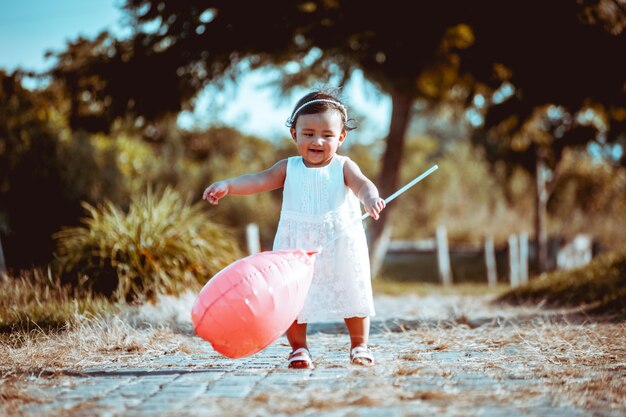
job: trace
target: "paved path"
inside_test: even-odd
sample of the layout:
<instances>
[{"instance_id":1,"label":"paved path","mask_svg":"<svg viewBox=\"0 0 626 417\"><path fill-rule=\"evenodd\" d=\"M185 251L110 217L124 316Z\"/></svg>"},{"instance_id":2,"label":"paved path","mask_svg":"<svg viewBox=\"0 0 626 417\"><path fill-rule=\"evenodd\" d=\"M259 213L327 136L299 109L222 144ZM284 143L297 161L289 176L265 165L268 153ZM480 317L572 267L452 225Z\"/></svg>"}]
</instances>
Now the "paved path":
<instances>
[{"instance_id":1,"label":"paved path","mask_svg":"<svg viewBox=\"0 0 626 417\"><path fill-rule=\"evenodd\" d=\"M39 416L273 416L301 415L306 416L481 416L490 417L539 416L626 416L626 404L613 396L590 403L581 403L575 391L565 390L548 370L556 358L528 337L517 337L524 325L503 316L459 316L443 321L411 312L406 299L383 298L376 301L379 314L373 324L370 344L377 360L377 365L368 369L348 364L348 337L341 323L311 325L309 341L315 364L314 370L290 370L285 367L289 349L284 337L257 355L237 360L228 359L214 352L208 344L191 335L186 336L194 347L193 353L167 354L151 361L149 366L136 367L122 358L116 364L82 369L45 370L28 378L29 394L39 400L21 405L14 415ZM591 364L566 380L572 387L587 390L587 384L605 381L608 374L613 394L625 388L626 370L624 355Z\"/></svg>"}]
</instances>

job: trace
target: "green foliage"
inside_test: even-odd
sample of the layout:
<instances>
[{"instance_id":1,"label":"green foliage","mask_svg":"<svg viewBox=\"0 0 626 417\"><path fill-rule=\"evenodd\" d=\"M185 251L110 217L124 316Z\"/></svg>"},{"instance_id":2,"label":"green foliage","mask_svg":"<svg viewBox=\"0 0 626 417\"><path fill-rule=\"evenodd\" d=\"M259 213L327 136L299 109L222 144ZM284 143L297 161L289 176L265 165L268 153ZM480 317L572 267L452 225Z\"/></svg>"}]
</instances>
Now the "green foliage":
<instances>
[{"instance_id":1,"label":"green foliage","mask_svg":"<svg viewBox=\"0 0 626 417\"><path fill-rule=\"evenodd\" d=\"M203 131L184 132L181 136L187 150L188 168L186 178L177 187L182 190L187 190L199 199L207 186L212 182L248 173L261 171L270 167L279 160L296 153L293 143L288 141L273 143L258 137L243 134L232 127L215 126ZM265 249L270 249L279 217L282 191L279 189L272 192L245 196L230 196L220 201L219 206L207 206L214 220L237 229L239 241L244 243L244 229L247 223L255 223L259 225L262 244Z\"/></svg>"},{"instance_id":2,"label":"green foliage","mask_svg":"<svg viewBox=\"0 0 626 417\"><path fill-rule=\"evenodd\" d=\"M404 157L405 162L401 171L401 184L406 183L431 166L436 162L440 169L391 204L397 204L396 216L393 220L393 236L401 239L432 238L438 225L446 225L449 239L453 242L480 244L486 235L492 236L496 242L504 242L510 233L531 229L531 218L527 214L532 206L532 199L528 192L529 182L521 171L519 175L508 178L494 173L480 151L473 148L464 140L445 147L438 141L430 137L414 137L408 140ZM521 182L521 190L511 190L514 196L513 201L509 200L505 192L506 188L515 188L517 182Z\"/></svg>"},{"instance_id":3,"label":"green foliage","mask_svg":"<svg viewBox=\"0 0 626 417\"><path fill-rule=\"evenodd\" d=\"M559 178L548 206L550 217L551 233L571 237L579 233L588 233L601 240L602 245L615 248L622 244L624 240L623 232L626 228L626 168L618 166L596 159L584 152L567 152L564 157Z\"/></svg>"},{"instance_id":4,"label":"green foliage","mask_svg":"<svg viewBox=\"0 0 626 417\"><path fill-rule=\"evenodd\" d=\"M398 1L391 7L381 7L377 1L335 1L319 0L303 2L276 1L251 4L247 2L165 2L161 0L125 0L124 8L135 29L130 39L118 40L106 32L91 40L81 38L69 44L67 50L57 55L57 64L50 74L62 82L73 99L72 122L89 129L100 129L96 119L109 126L116 118L140 115L145 122L184 109L209 82L221 82L246 70L270 64L285 66L283 86L306 85L311 78L326 79L333 72L346 79L356 67L390 95L401 93L413 98L439 99L460 84L493 91L506 81L515 88L517 94L511 100L494 102L490 118L502 120L514 115L517 131L537 107L553 103L575 113L590 101L606 105L605 114L616 122L620 119L611 115L611 108L624 108L623 88L625 64L614 60L624 49L626 35L622 10L609 0L533 2L519 0L505 3L493 0L476 4L445 0L429 5L427 13L415 13L412 4ZM493 15L518 17L514 19L494 19ZM267 26L268 21L281 23ZM530 22L533 32L526 30Z\"/></svg>"},{"instance_id":5,"label":"green foliage","mask_svg":"<svg viewBox=\"0 0 626 417\"><path fill-rule=\"evenodd\" d=\"M339 149L339 153L348 156L357 163L364 175L375 181L378 173L380 169L379 165L379 153L376 149L382 144L381 141L377 141L370 144L366 144L351 142L349 135L347 142L344 142L343 149Z\"/></svg>"},{"instance_id":6,"label":"green foliage","mask_svg":"<svg viewBox=\"0 0 626 417\"><path fill-rule=\"evenodd\" d=\"M392 237L398 239L432 238L438 225L445 225L451 241L458 244L480 244L486 235L492 236L497 244L505 244L510 233L529 232L533 230L533 179L522 168L512 169L501 162L493 166L486 159L482 150L471 147L466 139L447 144L430 136L413 136L407 140L400 183L404 184L436 162L440 167L438 171L391 203L396 206ZM570 238L580 233L589 234L605 247L617 247L623 240L623 231L626 227L626 169L594 158L585 152L566 151L562 166L548 209L551 235ZM351 156L372 179L376 179L377 165L375 158L378 143L368 146L357 145L349 148Z\"/></svg>"},{"instance_id":7,"label":"green foliage","mask_svg":"<svg viewBox=\"0 0 626 417\"><path fill-rule=\"evenodd\" d=\"M519 304L531 302L535 303L544 302L549 306L555 307L564 306L586 306L590 312L612 314L626 318L626 249L623 249L603 254L594 259L589 265L573 270L566 270L543 274L536 279L531 281L527 286L509 291L500 297L498 301Z\"/></svg>"},{"instance_id":8,"label":"green foliage","mask_svg":"<svg viewBox=\"0 0 626 417\"><path fill-rule=\"evenodd\" d=\"M117 133L115 137L92 136L82 131L72 132L67 125L67 104L54 83L45 89L31 91L24 88L19 74L7 75L0 71L0 228L8 265L16 269L45 264L51 260L54 244L51 235L64 226L76 226L82 213L81 202L95 203L105 198L119 205L127 205L131 194L145 189L147 183L172 169L170 164L160 162L151 148L138 137Z\"/></svg>"},{"instance_id":9,"label":"green foliage","mask_svg":"<svg viewBox=\"0 0 626 417\"><path fill-rule=\"evenodd\" d=\"M87 276L86 284L98 291L112 293L118 299L154 298L161 294L175 294L185 289L195 288L204 283L217 272L240 256L240 251L234 240L224 228L212 222L206 215L201 204L191 205L183 199L179 193L168 187L162 192L153 193L150 189L147 194L132 199L127 214L110 202L95 207L88 204L83 205L89 216L83 220L83 226L65 229L55 235L57 242L56 260L65 276Z\"/></svg>"},{"instance_id":10,"label":"green foliage","mask_svg":"<svg viewBox=\"0 0 626 417\"><path fill-rule=\"evenodd\" d=\"M84 317L94 316L109 311L115 311L118 307L103 297L94 295L90 292L80 288L61 284L60 280L51 276L50 271L32 270L13 278L6 275L0 276L0 332L25 331L36 329L60 329L72 324Z\"/></svg>"},{"instance_id":11,"label":"green foliage","mask_svg":"<svg viewBox=\"0 0 626 417\"><path fill-rule=\"evenodd\" d=\"M77 226L83 213L81 201L94 205L106 200L127 209L132 196L140 195L150 184L175 186L182 194L193 196L193 201L199 200L205 187L213 180L271 167L283 150L277 150L273 144L259 138L243 135L233 128L213 127L205 131L185 132L180 130L173 119L161 121L144 130L120 124L108 135L71 131L67 125L67 102L57 94L57 87L54 83L46 90L29 91L22 87L19 75L8 76L0 71L0 232L8 266L16 269L45 264L51 260L54 246L52 235L64 226ZM242 229L248 221L260 224L265 246L269 245L276 225L279 202L277 193L230 199L211 212L217 221ZM236 236L243 242L243 231Z\"/></svg>"},{"instance_id":12,"label":"green foliage","mask_svg":"<svg viewBox=\"0 0 626 417\"><path fill-rule=\"evenodd\" d=\"M170 178L176 174L176 164L172 165L170 159L161 156L147 143L137 136L121 132L111 136L99 135L92 135L84 138L83 142L87 142L92 149L91 153L96 165L94 170L101 179L93 191L99 191L99 196L104 196L109 200L119 205L126 206L132 196L136 196L142 194L149 184L158 183L172 184L176 182ZM168 150L174 146L173 144L165 144L161 147ZM93 202L103 200L93 196L88 200ZM81 167L80 162L76 161L75 167ZM176 157L180 164L185 163L180 158Z\"/></svg>"},{"instance_id":13,"label":"green foliage","mask_svg":"<svg viewBox=\"0 0 626 417\"><path fill-rule=\"evenodd\" d=\"M308 84L312 78L327 79L333 73L348 78L352 70L358 68L387 92L400 91L412 96L439 98L457 81L459 62L456 52L470 46L474 40L472 28L464 23L476 8L445 1L430 5L428 13L415 13L412 5L399 2L392 7L381 7L376 1L310 1L302 3L288 1L252 2L239 1L194 3L153 0L127 0L123 5L135 30L130 38L117 40L106 31L91 41L81 38L71 42L66 50L56 55L57 64L50 74L61 82L73 99L72 124L90 130L105 129L117 119L130 116L143 121L157 119L166 114L175 114L188 107L196 95L210 82L222 82L228 78L235 79L241 72L267 65L284 67L283 87Z\"/></svg>"},{"instance_id":14,"label":"green foliage","mask_svg":"<svg viewBox=\"0 0 626 417\"><path fill-rule=\"evenodd\" d=\"M616 141L618 136L623 136L624 118L622 114L626 104L624 87L626 64L622 62L614 64L614 56L626 48L626 32L623 25L623 11L611 1L583 0L545 3L522 1L506 2L485 2L489 13L475 13L467 22L474 30L476 41L472 47L460 52L462 69L472 74L477 82L477 91L489 98L483 109L486 113L485 124L488 129L497 126L497 133L485 142L484 146L534 171L534 160L539 156L552 167L557 164L564 149L599 139L595 133L605 133L599 143ZM599 123L589 123L586 117L576 117L592 109L599 116ZM620 17L621 23L605 15L601 18L594 9L600 9ZM510 88L508 96L490 94L505 85ZM492 19L504 12L517 19ZM527 31L528 23L532 22L533 31ZM481 87L488 86L491 92L481 91Z\"/></svg>"},{"instance_id":15,"label":"green foliage","mask_svg":"<svg viewBox=\"0 0 626 417\"><path fill-rule=\"evenodd\" d=\"M5 219L0 226L8 263L15 267L27 267L34 263L43 263L49 260L53 245L50 235L62 225L66 224L80 213L79 198L85 197L81 189L85 183L96 180L90 165L92 161L89 155L81 154L80 163L86 167L81 176L75 178L65 175L65 157L70 153L59 142L70 137L64 123L63 112L64 103L53 88L47 90L32 92L23 88L20 74L7 75L0 70L0 218ZM69 183L74 191L68 192Z\"/></svg>"},{"instance_id":16,"label":"green foliage","mask_svg":"<svg viewBox=\"0 0 626 417\"><path fill-rule=\"evenodd\" d=\"M285 73L281 86L311 85L311 78L325 81L335 76L343 84L357 68L392 99L392 118L379 183L382 194L390 194L397 182L404 136L416 99L438 101L451 98L466 105L474 101L473 113L482 113L485 125L499 130L476 135L475 140L483 145L490 160L499 160L505 168L517 165L543 174L545 161L551 169L557 166L564 149L595 141L624 142L624 87L625 60L614 60L624 49L626 37L619 8L606 1L503 2L499 1L473 2L442 1L430 4L427 13L415 13L411 2L397 2L387 8L374 1L240 2L177 2L157 0L126 0L123 6L135 28L130 38L119 40L104 32L93 40L78 39L59 55L51 74L71 98L70 123L92 131L106 130L119 119L132 120L140 125L184 110L207 84L236 78L241 72L275 64ZM468 212L483 219L497 211L504 216L510 208L489 201L487 210L460 204L455 219L467 219ZM545 217L544 180L534 194L542 199L536 210L539 255L544 254ZM379 238L389 217L383 217L371 230L372 244ZM593 126L577 118L592 109L602 123ZM508 97L496 94L503 85L511 88ZM471 230L461 228L455 234L464 240ZM247 215L234 209L227 211L240 219ZM517 16L513 19L496 19L492 16Z\"/></svg>"}]
</instances>

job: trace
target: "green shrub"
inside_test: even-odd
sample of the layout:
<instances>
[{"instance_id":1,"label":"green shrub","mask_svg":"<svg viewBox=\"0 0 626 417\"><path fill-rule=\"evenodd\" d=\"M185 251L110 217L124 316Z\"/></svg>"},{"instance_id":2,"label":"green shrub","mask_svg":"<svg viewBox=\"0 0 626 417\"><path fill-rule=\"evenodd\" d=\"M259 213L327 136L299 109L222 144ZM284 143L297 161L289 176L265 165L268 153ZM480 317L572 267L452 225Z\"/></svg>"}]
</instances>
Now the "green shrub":
<instances>
[{"instance_id":1,"label":"green shrub","mask_svg":"<svg viewBox=\"0 0 626 417\"><path fill-rule=\"evenodd\" d=\"M87 276L87 284L96 291L113 295L116 299L134 300L138 298L154 299L158 294L177 294L186 289L198 287L216 273L241 255L239 248L231 234L221 226L213 224L203 210L203 202L191 205L181 197L179 193L168 187L162 192L154 193L149 190L146 195L132 199L127 214L110 202L96 207L83 204L89 216L82 220L83 226L68 228L56 234L57 246L55 257L65 277Z\"/></svg>"},{"instance_id":2,"label":"green shrub","mask_svg":"<svg viewBox=\"0 0 626 417\"><path fill-rule=\"evenodd\" d=\"M616 315L626 318L626 249L615 251L600 255L589 264L583 267L573 270L565 270L544 274L524 287L512 290L502 295L498 300L504 302L516 304L545 302L547 306L553 307L568 306L586 306L591 313L603 313Z\"/></svg>"}]
</instances>

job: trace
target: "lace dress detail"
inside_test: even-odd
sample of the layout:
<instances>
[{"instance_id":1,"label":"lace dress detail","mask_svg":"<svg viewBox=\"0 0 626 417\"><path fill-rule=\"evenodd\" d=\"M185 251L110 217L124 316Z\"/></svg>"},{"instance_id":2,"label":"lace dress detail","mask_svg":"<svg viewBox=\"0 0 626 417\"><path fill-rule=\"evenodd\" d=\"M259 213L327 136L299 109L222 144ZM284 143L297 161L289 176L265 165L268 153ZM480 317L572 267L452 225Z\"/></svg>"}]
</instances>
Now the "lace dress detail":
<instances>
[{"instance_id":1,"label":"lace dress detail","mask_svg":"<svg viewBox=\"0 0 626 417\"><path fill-rule=\"evenodd\" d=\"M283 195L283 204L279 223L274 243L274 250L297 248L307 250L322 250L316 257L313 279L305 304L297 319L298 323L306 323L328 321L352 317L365 317L375 315L372 293L369 260L365 233L361 222L352 222L361 215L360 201L344 183L343 169L347 157L336 155L327 166L316 168L307 168L301 157L292 157L288 159Z\"/></svg>"}]
</instances>

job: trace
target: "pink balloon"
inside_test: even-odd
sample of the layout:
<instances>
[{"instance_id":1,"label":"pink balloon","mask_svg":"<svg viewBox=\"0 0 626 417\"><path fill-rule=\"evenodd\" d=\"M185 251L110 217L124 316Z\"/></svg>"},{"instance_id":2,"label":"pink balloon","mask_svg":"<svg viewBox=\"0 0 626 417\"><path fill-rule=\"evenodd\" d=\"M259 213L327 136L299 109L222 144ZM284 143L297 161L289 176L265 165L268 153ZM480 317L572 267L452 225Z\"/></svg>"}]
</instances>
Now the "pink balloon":
<instances>
[{"instance_id":1,"label":"pink balloon","mask_svg":"<svg viewBox=\"0 0 626 417\"><path fill-rule=\"evenodd\" d=\"M200 292L192 308L192 320L195 332L200 337L210 342L215 351L232 358L239 358L257 353L278 339L291 325L303 307L312 278L315 252L307 252L298 249L294 250L268 251L255 254L234 262L210 279Z\"/></svg>"}]
</instances>

